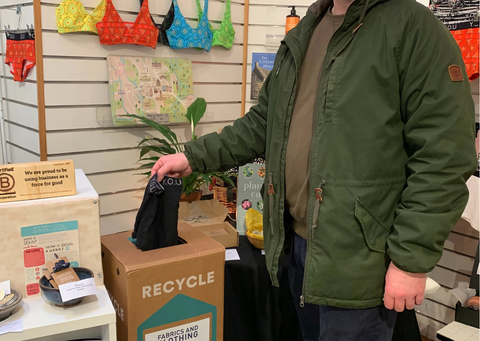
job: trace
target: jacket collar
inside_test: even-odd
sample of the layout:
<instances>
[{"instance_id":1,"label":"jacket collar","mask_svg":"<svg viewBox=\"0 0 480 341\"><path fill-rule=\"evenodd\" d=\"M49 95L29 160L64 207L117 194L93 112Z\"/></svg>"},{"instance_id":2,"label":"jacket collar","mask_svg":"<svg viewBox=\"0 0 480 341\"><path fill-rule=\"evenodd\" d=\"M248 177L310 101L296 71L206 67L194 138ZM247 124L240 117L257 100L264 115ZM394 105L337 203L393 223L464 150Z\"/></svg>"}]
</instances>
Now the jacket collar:
<instances>
[{"instance_id":1,"label":"jacket collar","mask_svg":"<svg viewBox=\"0 0 480 341\"><path fill-rule=\"evenodd\" d=\"M294 29L288 33L283 42L286 44L292 53L295 60L296 67L298 73L303 61L304 57L306 53L313 30L333 4L333 0L319 0L310 6L306 15ZM348 27L352 27L352 35L360 28L365 17L369 10L376 5L389 0L355 0L350 7L349 7L345 16L344 25Z\"/></svg>"}]
</instances>

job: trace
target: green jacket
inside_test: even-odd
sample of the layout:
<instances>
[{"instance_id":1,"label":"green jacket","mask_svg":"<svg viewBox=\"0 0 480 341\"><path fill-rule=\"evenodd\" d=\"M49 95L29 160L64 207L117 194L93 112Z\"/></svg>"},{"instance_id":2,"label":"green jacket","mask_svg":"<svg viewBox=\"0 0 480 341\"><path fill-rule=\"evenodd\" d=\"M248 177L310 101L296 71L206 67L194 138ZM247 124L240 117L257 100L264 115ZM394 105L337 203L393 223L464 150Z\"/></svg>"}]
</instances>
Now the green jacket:
<instances>
[{"instance_id":1,"label":"green jacket","mask_svg":"<svg viewBox=\"0 0 480 341\"><path fill-rule=\"evenodd\" d=\"M310 195L308 207L308 224L307 253L302 300L309 303L349 308L367 308L382 304L386 271L391 260L401 270L416 273L425 273L432 270L442 255L443 245L451 229L461 216L468 199L466 180L476 169L474 106L470 88L459 48L452 36L427 8L413 0L356 0L347 11L344 23L331 39L326 53L323 73L318 85L310 160ZM201 172L229 169L233 166L244 164L265 153L267 178L265 187L264 226L266 261L273 285L278 285L277 272L287 230L285 200L285 158L291 114L295 96L297 78L314 28L331 4L331 0L320 0L312 6L296 28L289 32L277 53L275 64L260 93L258 105L219 134L210 134L186 144L185 153L193 169Z\"/></svg>"}]
</instances>

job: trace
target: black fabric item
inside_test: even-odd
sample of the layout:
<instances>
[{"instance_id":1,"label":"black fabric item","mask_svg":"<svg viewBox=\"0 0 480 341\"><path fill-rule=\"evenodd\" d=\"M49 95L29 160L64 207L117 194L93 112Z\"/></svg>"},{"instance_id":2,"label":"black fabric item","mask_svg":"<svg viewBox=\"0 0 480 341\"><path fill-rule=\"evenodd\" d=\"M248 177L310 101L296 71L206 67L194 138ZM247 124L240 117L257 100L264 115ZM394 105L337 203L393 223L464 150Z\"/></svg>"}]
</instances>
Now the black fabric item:
<instances>
[{"instance_id":1,"label":"black fabric item","mask_svg":"<svg viewBox=\"0 0 480 341\"><path fill-rule=\"evenodd\" d=\"M224 341L303 341L302 336L288 282L288 256L281 259L279 266L280 288L272 287L266 267L265 256L261 255L261 251L253 247L249 242L246 236L240 236L237 250L240 257L240 261L229 261L225 263L224 337Z\"/></svg>"},{"instance_id":2,"label":"black fabric item","mask_svg":"<svg viewBox=\"0 0 480 341\"><path fill-rule=\"evenodd\" d=\"M160 248L172 246L178 244L178 231L177 227L178 223L178 218L179 202L182 192L182 180L168 177L165 177L162 183L164 190L163 195L159 196L160 204L163 205L160 212L161 212L161 217L157 212L157 217L155 221L161 226L158 233L158 247Z\"/></svg>"},{"instance_id":3,"label":"black fabric item","mask_svg":"<svg viewBox=\"0 0 480 341\"><path fill-rule=\"evenodd\" d=\"M169 42L167 37L166 32L170 28L173 23L174 19L174 5L172 0L172 3L169 9L169 10L165 16L163 21L161 24L157 24L153 18L154 17L151 17L152 21L157 28L159 29L158 42L163 44L169 46ZM142 5L144 0L140 0L140 5Z\"/></svg>"},{"instance_id":4,"label":"black fabric item","mask_svg":"<svg viewBox=\"0 0 480 341\"><path fill-rule=\"evenodd\" d=\"M142 203L136 218L134 230L132 234L132 238L136 239L136 247L144 251L177 245L178 241L178 232L177 228L179 201L182 190L182 181L179 179L175 179L167 177L160 184L157 179L155 174L150 180L146 188Z\"/></svg>"},{"instance_id":5,"label":"black fabric item","mask_svg":"<svg viewBox=\"0 0 480 341\"><path fill-rule=\"evenodd\" d=\"M21 30L7 31L5 33L8 40L22 41L25 40L34 40L35 36L34 29L29 29L25 30Z\"/></svg>"}]
</instances>

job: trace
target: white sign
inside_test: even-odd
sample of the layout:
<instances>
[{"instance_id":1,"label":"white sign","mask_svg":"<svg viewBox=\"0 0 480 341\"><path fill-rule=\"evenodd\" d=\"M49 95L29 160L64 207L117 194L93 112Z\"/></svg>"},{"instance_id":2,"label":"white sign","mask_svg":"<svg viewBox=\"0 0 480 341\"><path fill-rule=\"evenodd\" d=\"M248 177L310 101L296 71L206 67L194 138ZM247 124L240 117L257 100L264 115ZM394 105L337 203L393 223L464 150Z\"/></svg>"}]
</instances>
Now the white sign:
<instances>
[{"instance_id":1,"label":"white sign","mask_svg":"<svg viewBox=\"0 0 480 341\"><path fill-rule=\"evenodd\" d=\"M10 284L10 280L6 280L8 281L0 282L0 289L4 291L6 295L9 295L11 292Z\"/></svg>"},{"instance_id":2,"label":"white sign","mask_svg":"<svg viewBox=\"0 0 480 341\"><path fill-rule=\"evenodd\" d=\"M64 302L78 298L97 294L97 290L94 278L89 278L80 281L72 282L60 285L59 286L60 293L63 301Z\"/></svg>"},{"instance_id":3,"label":"white sign","mask_svg":"<svg viewBox=\"0 0 480 341\"><path fill-rule=\"evenodd\" d=\"M226 256L225 260L228 261L236 260L240 260L240 258L237 250L235 249L226 249L225 252Z\"/></svg>"},{"instance_id":4,"label":"white sign","mask_svg":"<svg viewBox=\"0 0 480 341\"><path fill-rule=\"evenodd\" d=\"M0 335L12 332L23 332L23 327L22 320L19 320L3 325L0 326Z\"/></svg>"},{"instance_id":5,"label":"white sign","mask_svg":"<svg viewBox=\"0 0 480 341\"><path fill-rule=\"evenodd\" d=\"M265 250L261 250L261 254L264 255L265 255Z\"/></svg>"},{"instance_id":6,"label":"white sign","mask_svg":"<svg viewBox=\"0 0 480 341\"><path fill-rule=\"evenodd\" d=\"M69 221L52 223L23 227L21 229L21 233L23 248L25 283L25 288L27 296L34 296L40 294L39 280L43 275L43 271L47 270L44 264L59 257L66 257L70 263L71 267L78 267L80 258L79 255L78 229L78 221L74 221Z\"/></svg>"},{"instance_id":7,"label":"white sign","mask_svg":"<svg viewBox=\"0 0 480 341\"><path fill-rule=\"evenodd\" d=\"M159 341L182 340L206 341L210 341L210 318L206 318L201 320L171 328L158 331L145 335L145 341Z\"/></svg>"}]
</instances>

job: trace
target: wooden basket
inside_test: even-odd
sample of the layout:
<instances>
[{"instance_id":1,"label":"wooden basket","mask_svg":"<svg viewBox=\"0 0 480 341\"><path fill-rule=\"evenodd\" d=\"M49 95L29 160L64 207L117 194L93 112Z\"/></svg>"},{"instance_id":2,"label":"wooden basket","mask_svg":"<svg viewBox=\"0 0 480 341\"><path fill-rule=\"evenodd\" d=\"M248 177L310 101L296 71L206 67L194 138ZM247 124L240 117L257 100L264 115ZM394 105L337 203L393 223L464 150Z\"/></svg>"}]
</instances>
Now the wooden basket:
<instances>
[{"instance_id":1,"label":"wooden basket","mask_svg":"<svg viewBox=\"0 0 480 341\"><path fill-rule=\"evenodd\" d=\"M214 186L213 191L214 189L214 198L219 200L220 203L226 207L229 211L229 213L231 213L235 214L236 212L236 206L237 190L236 188L228 187L224 187Z\"/></svg>"},{"instance_id":2,"label":"wooden basket","mask_svg":"<svg viewBox=\"0 0 480 341\"><path fill-rule=\"evenodd\" d=\"M260 249L264 249L264 241L263 237L256 235L251 234L247 231L245 231L245 234L250 242L255 248Z\"/></svg>"}]
</instances>

